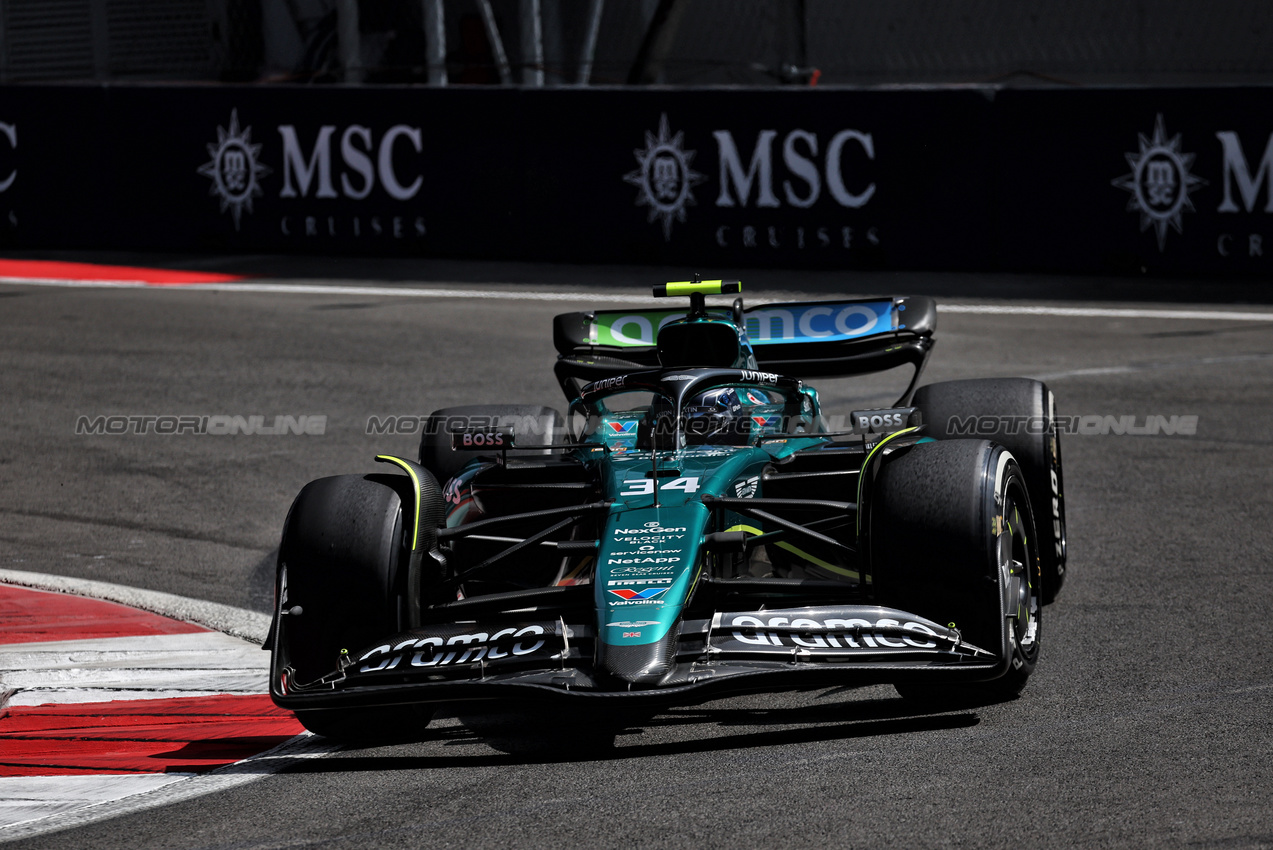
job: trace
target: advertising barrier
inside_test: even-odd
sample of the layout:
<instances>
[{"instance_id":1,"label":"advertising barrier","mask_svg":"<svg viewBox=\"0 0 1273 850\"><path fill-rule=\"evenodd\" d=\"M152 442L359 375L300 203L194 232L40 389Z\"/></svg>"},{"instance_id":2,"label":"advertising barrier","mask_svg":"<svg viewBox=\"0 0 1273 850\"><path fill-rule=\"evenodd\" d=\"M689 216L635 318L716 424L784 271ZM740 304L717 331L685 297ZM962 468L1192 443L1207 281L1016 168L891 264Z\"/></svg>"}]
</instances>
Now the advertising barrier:
<instances>
[{"instance_id":1,"label":"advertising barrier","mask_svg":"<svg viewBox=\"0 0 1273 850\"><path fill-rule=\"evenodd\" d=\"M1169 89L1000 89L989 87L889 90L787 89L555 89L379 87L153 86L0 86L0 245L7 247L383 254L687 265L705 269L744 266L1262 275L1273 258L1273 172L1273 87Z\"/></svg>"}]
</instances>

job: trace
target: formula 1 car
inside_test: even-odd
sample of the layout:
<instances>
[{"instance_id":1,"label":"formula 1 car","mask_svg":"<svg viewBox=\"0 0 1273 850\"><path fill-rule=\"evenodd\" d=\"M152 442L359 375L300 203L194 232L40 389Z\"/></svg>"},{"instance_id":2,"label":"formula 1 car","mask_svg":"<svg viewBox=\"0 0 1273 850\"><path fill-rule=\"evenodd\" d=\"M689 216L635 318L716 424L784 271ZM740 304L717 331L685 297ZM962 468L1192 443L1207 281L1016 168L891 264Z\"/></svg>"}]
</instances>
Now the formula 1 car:
<instances>
[{"instance_id":1,"label":"formula 1 car","mask_svg":"<svg viewBox=\"0 0 1273 850\"><path fill-rule=\"evenodd\" d=\"M936 304L922 297L707 306L706 295L740 292L739 283L696 279L655 287L655 297L689 296L689 308L568 313L555 317L556 376L569 403L566 415L547 407L492 405L439 409L424 426L418 459L379 455L390 472L322 478L303 487L286 518L278 559L277 605L267 648L272 651L271 696L315 732L345 740L419 731L440 702L488 699L555 701L597 714L624 707L692 704L724 694L892 682L903 697L938 701L955 695L991 702L1017 697L1040 658L1042 608L1055 597L1065 576L1066 550L1062 465L1053 394L1041 382L1019 378L957 381L916 387L934 341ZM894 406L829 417L806 379L867 373L913 366L909 384Z\"/></svg>"}]
</instances>

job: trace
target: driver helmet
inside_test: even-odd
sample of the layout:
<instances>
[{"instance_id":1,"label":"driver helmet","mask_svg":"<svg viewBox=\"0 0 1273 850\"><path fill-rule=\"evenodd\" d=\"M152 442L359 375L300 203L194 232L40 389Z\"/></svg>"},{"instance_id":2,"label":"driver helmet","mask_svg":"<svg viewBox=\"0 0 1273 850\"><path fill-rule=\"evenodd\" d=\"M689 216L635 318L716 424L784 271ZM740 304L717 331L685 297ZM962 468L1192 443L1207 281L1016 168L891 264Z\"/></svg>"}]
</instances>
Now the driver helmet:
<instances>
[{"instance_id":1,"label":"driver helmet","mask_svg":"<svg viewBox=\"0 0 1273 850\"><path fill-rule=\"evenodd\" d=\"M685 419L685 433L687 442L701 444L743 444L747 442L750 430L743 415L743 404L736 389L730 388L719 388L697 394L686 400L683 408Z\"/></svg>"}]
</instances>

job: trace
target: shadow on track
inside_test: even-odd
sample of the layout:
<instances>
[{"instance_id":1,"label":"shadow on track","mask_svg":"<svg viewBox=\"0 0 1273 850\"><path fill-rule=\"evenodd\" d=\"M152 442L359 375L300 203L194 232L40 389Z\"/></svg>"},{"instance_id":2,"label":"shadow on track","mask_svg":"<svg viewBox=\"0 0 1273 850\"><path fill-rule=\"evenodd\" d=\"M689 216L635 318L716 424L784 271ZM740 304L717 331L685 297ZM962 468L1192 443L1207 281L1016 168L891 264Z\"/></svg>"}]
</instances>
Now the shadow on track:
<instances>
[{"instance_id":1,"label":"shadow on track","mask_svg":"<svg viewBox=\"0 0 1273 850\"><path fill-rule=\"evenodd\" d=\"M927 711L901 699L870 699L774 709L698 707L669 710L639 722L608 726L563 715L560 710L527 714L524 710L471 707L455 712L461 724L427 730L417 744L404 747L347 747L340 758L308 761L287 768L288 773L336 773L639 759L643 758L907 734L973 727L981 720L972 708L954 711ZM447 748L447 754L419 755L420 745ZM687 739L667 741L669 731ZM464 754L467 747L478 747L478 752Z\"/></svg>"}]
</instances>

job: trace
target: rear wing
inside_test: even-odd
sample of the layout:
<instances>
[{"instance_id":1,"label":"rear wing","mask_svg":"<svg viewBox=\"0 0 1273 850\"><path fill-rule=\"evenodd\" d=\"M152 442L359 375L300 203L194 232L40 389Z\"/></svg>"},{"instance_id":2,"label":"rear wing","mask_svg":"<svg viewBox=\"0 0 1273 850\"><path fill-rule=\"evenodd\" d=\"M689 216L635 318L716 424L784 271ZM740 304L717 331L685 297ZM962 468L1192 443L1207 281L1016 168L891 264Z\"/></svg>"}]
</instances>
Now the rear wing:
<instances>
[{"instance_id":1,"label":"rear wing","mask_svg":"<svg viewBox=\"0 0 1273 850\"><path fill-rule=\"evenodd\" d=\"M741 298L731 307L712 307L706 312L744 325L760 368L798 378L835 377L874 373L910 363L917 369L904 400L908 399L933 343L937 304L928 297L903 297L771 303L741 309ZM658 328L686 315L687 310L647 310L607 310L560 314L554 318L554 343L560 355L555 371L568 397L571 393L570 378L589 381L640 368L659 366L656 343Z\"/></svg>"}]
</instances>

